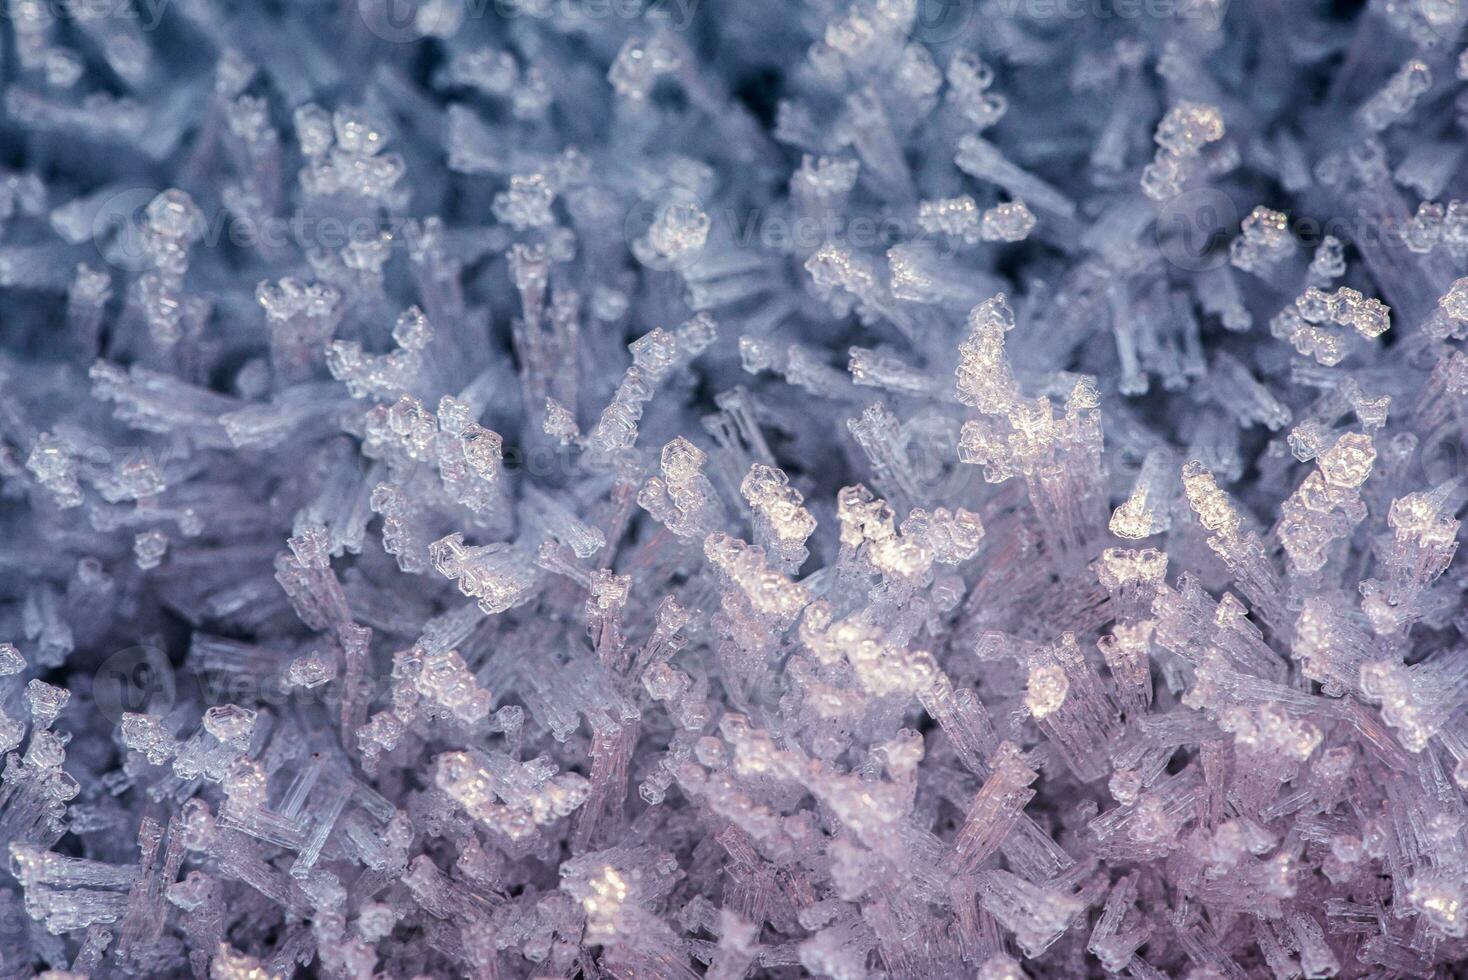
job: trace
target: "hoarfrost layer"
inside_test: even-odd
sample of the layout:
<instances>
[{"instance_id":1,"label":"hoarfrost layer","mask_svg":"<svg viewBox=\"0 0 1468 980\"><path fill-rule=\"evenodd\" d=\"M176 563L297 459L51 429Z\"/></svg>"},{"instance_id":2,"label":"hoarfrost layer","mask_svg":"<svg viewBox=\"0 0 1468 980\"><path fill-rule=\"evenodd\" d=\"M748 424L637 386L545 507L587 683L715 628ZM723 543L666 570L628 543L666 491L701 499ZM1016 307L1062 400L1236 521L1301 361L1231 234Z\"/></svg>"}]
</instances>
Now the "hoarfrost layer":
<instances>
[{"instance_id":1,"label":"hoarfrost layer","mask_svg":"<svg viewBox=\"0 0 1468 980\"><path fill-rule=\"evenodd\" d=\"M414 977L1176 979L1458 976L1468 955L1468 582L1453 562L1468 494L1467 6L1444 0L1064 4L997 0L589 0L81 3L12 0L5 19L0 216L0 845L0 976Z\"/></svg>"}]
</instances>

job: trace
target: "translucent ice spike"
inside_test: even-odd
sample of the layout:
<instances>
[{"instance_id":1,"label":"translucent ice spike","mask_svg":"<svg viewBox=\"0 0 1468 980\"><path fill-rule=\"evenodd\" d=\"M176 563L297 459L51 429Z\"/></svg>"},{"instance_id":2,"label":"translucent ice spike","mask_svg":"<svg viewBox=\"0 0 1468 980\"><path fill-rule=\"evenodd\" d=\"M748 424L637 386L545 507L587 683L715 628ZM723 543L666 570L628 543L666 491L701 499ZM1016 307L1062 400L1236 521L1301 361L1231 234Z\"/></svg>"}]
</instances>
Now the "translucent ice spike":
<instances>
[{"instance_id":1,"label":"translucent ice spike","mask_svg":"<svg viewBox=\"0 0 1468 980\"><path fill-rule=\"evenodd\" d=\"M1235 415L1241 425L1263 425L1271 431L1278 431L1290 422L1291 413L1264 385L1259 382L1242 362L1225 352L1220 352L1214 357L1209 375L1215 399L1221 407Z\"/></svg>"},{"instance_id":2,"label":"translucent ice spike","mask_svg":"<svg viewBox=\"0 0 1468 980\"><path fill-rule=\"evenodd\" d=\"M628 345L634 360L609 404L587 437L587 449L594 453L611 455L631 447L637 438L637 424L642 415L643 405L653 397L656 387L673 371L695 357L713 343L717 335L717 323L706 313L700 313L685 323L674 333L658 328Z\"/></svg>"},{"instance_id":3,"label":"translucent ice spike","mask_svg":"<svg viewBox=\"0 0 1468 980\"><path fill-rule=\"evenodd\" d=\"M36 845L15 842L10 845L10 867L24 890L26 911L31 918L41 921L49 932L60 934L98 923L117 922L125 913L127 902L125 890L132 885L138 870L136 866L120 866L56 854Z\"/></svg>"},{"instance_id":4,"label":"translucent ice spike","mask_svg":"<svg viewBox=\"0 0 1468 980\"><path fill-rule=\"evenodd\" d=\"M1439 359L1432 369L1412 409L1419 425L1428 431L1440 430L1449 419L1458 412L1468 390L1468 356L1460 351L1454 351Z\"/></svg>"},{"instance_id":5,"label":"translucent ice spike","mask_svg":"<svg viewBox=\"0 0 1468 980\"><path fill-rule=\"evenodd\" d=\"M480 425L473 420L474 410L471 406L446 394L440 399L437 414L439 430L435 446L440 476L445 489L459 502L475 513L486 526L498 526L497 519L502 518L507 507L503 469L503 440L499 434Z\"/></svg>"},{"instance_id":6,"label":"translucent ice spike","mask_svg":"<svg viewBox=\"0 0 1468 980\"><path fill-rule=\"evenodd\" d=\"M290 876L297 879L308 878L321 855L322 850L335 829L340 816L350 799L352 791L349 785L333 785L328 788L321 799L314 801L310 816L312 820L311 828L296 859L289 869Z\"/></svg>"},{"instance_id":7,"label":"translucent ice spike","mask_svg":"<svg viewBox=\"0 0 1468 980\"><path fill-rule=\"evenodd\" d=\"M1191 460L1183 465L1182 477L1185 495L1203 527L1210 532L1207 542L1210 548L1219 555L1234 574L1238 588L1266 617L1274 616L1279 607L1280 590L1277 573L1268 559L1262 542L1256 533L1245 530L1243 518L1227 494L1218 487L1212 473L1198 461Z\"/></svg>"},{"instance_id":8,"label":"translucent ice spike","mask_svg":"<svg viewBox=\"0 0 1468 980\"><path fill-rule=\"evenodd\" d=\"M1158 125L1154 138L1158 148L1152 162L1145 168L1141 181L1142 190L1149 198L1160 202L1169 200L1181 192L1188 180L1202 169L1197 159L1205 146L1223 139L1225 130L1222 114L1216 106L1193 102L1180 102L1169 110Z\"/></svg>"},{"instance_id":9,"label":"translucent ice spike","mask_svg":"<svg viewBox=\"0 0 1468 980\"><path fill-rule=\"evenodd\" d=\"M881 284L877 267L869 257L828 242L806 260L804 267L817 294L835 311L843 315L856 309L865 317L875 317L884 312L891 302Z\"/></svg>"},{"instance_id":10,"label":"translucent ice spike","mask_svg":"<svg viewBox=\"0 0 1468 980\"><path fill-rule=\"evenodd\" d=\"M298 134L307 158L299 176L301 186L308 196L328 197L339 194L358 197L372 203L393 207L400 205L406 198L405 190L398 185L406 170L403 160L398 154L381 152L389 139L386 132L367 111L359 107L341 107L331 114L328 127L326 114L318 106L306 105L297 110L295 118Z\"/></svg>"},{"instance_id":11,"label":"translucent ice spike","mask_svg":"<svg viewBox=\"0 0 1468 980\"><path fill-rule=\"evenodd\" d=\"M1111 593L1113 602L1117 605L1118 617L1124 620L1137 620L1148 615L1159 586L1163 585L1168 565L1167 553L1152 548L1140 549L1109 548L1102 552L1097 568L1098 580Z\"/></svg>"},{"instance_id":12,"label":"translucent ice spike","mask_svg":"<svg viewBox=\"0 0 1468 980\"><path fill-rule=\"evenodd\" d=\"M1361 668L1378 656L1365 618L1341 600L1333 601L1324 595L1306 598L1297 623L1292 653L1300 662L1305 677L1321 682L1327 694L1335 694L1358 689Z\"/></svg>"},{"instance_id":13,"label":"translucent ice spike","mask_svg":"<svg viewBox=\"0 0 1468 980\"><path fill-rule=\"evenodd\" d=\"M749 611L782 630L791 626L800 611L810 600L810 592L805 586L790 581L767 565L764 551L720 532L704 538L704 551L707 558L747 600Z\"/></svg>"},{"instance_id":14,"label":"translucent ice spike","mask_svg":"<svg viewBox=\"0 0 1468 980\"><path fill-rule=\"evenodd\" d=\"M134 453L120 459L107 471L94 481L104 500L110 503L145 500L156 496L167 489L164 472L158 463L150 454Z\"/></svg>"},{"instance_id":15,"label":"translucent ice spike","mask_svg":"<svg viewBox=\"0 0 1468 980\"><path fill-rule=\"evenodd\" d=\"M411 307L400 316L392 333L399 347L395 352L380 356L363 354L360 344L353 341L335 340L326 347L326 364L333 377L344 382L354 398L370 397L389 402L403 395L412 393L422 385L422 351L432 339L433 333L424 314L416 307Z\"/></svg>"},{"instance_id":16,"label":"translucent ice spike","mask_svg":"<svg viewBox=\"0 0 1468 980\"><path fill-rule=\"evenodd\" d=\"M340 292L332 286L310 283L287 277L275 283L262 282L256 290L257 300L264 310L271 341L272 356L280 369L295 372L318 356L335 331L342 317Z\"/></svg>"},{"instance_id":17,"label":"translucent ice spike","mask_svg":"<svg viewBox=\"0 0 1468 980\"><path fill-rule=\"evenodd\" d=\"M168 348L185 336L197 336L208 311L207 301L183 292L183 278L188 269L190 248L206 233L206 217L187 193L174 189L161 193L146 208L139 238L141 249L153 268L137 279L130 298L142 311L152 339L159 347Z\"/></svg>"},{"instance_id":18,"label":"translucent ice spike","mask_svg":"<svg viewBox=\"0 0 1468 980\"><path fill-rule=\"evenodd\" d=\"M1175 457L1167 449L1153 449L1146 456L1130 497L1112 513L1109 530L1119 537L1136 540L1165 532L1171 528L1171 513L1177 490Z\"/></svg>"},{"instance_id":19,"label":"translucent ice spike","mask_svg":"<svg viewBox=\"0 0 1468 980\"><path fill-rule=\"evenodd\" d=\"M1100 638L1098 645L1109 668L1121 707L1130 717L1140 715L1150 704L1154 693L1150 670L1151 639L1154 625L1149 619L1133 624L1117 624L1111 633Z\"/></svg>"},{"instance_id":20,"label":"translucent ice spike","mask_svg":"<svg viewBox=\"0 0 1468 980\"><path fill-rule=\"evenodd\" d=\"M1148 941L1151 931L1145 924L1135 924L1129 929L1124 928L1127 920L1133 913L1133 903L1137 896L1137 875L1133 873L1122 878L1113 886L1087 944L1087 949L1096 955L1106 969L1118 973L1130 962L1137 949Z\"/></svg>"},{"instance_id":21,"label":"translucent ice spike","mask_svg":"<svg viewBox=\"0 0 1468 980\"><path fill-rule=\"evenodd\" d=\"M897 357L887 352L854 346L849 351L850 357L848 368L854 383L859 386L883 388L899 394L918 395L935 395L939 386L937 379L928 373L913 367Z\"/></svg>"},{"instance_id":22,"label":"translucent ice spike","mask_svg":"<svg viewBox=\"0 0 1468 980\"><path fill-rule=\"evenodd\" d=\"M701 539L721 525L724 519L723 507L711 482L702 472L707 460L707 454L684 438L678 437L664 446L660 456L661 476L650 476L637 496L638 504L672 532L682 538Z\"/></svg>"},{"instance_id":23,"label":"translucent ice spike","mask_svg":"<svg viewBox=\"0 0 1468 980\"><path fill-rule=\"evenodd\" d=\"M617 55L608 74L608 79L618 96L638 103L648 99L658 78L676 70L681 64L674 46L662 34L655 34L651 39L631 38L626 41Z\"/></svg>"},{"instance_id":24,"label":"translucent ice spike","mask_svg":"<svg viewBox=\"0 0 1468 980\"><path fill-rule=\"evenodd\" d=\"M556 439L560 445L565 446L577 443L581 440L581 431L574 415L566 406L548 396L545 400L543 430L545 434Z\"/></svg>"},{"instance_id":25,"label":"translucent ice spike","mask_svg":"<svg viewBox=\"0 0 1468 980\"><path fill-rule=\"evenodd\" d=\"M379 483L373 488L368 502L372 512L383 516L382 541L384 551L395 558L400 569L405 572L416 573L427 567L428 543L420 531L421 519L420 511L400 486L390 483Z\"/></svg>"},{"instance_id":26,"label":"translucent ice spike","mask_svg":"<svg viewBox=\"0 0 1468 980\"><path fill-rule=\"evenodd\" d=\"M868 86L848 94L844 100L843 115L838 124L842 141L849 142L860 160L867 179L879 195L890 200L910 200L913 195L912 175L896 132L900 124L874 87Z\"/></svg>"},{"instance_id":27,"label":"translucent ice spike","mask_svg":"<svg viewBox=\"0 0 1468 980\"><path fill-rule=\"evenodd\" d=\"M24 672L27 666L26 660L14 644L7 642L0 642L0 677L10 677Z\"/></svg>"},{"instance_id":28,"label":"translucent ice spike","mask_svg":"<svg viewBox=\"0 0 1468 980\"><path fill-rule=\"evenodd\" d=\"M11 869L23 887L48 886L59 889L79 888L124 889L129 888L135 879L137 870L135 866L115 865L93 860L65 856L31 844L15 843L10 846Z\"/></svg>"},{"instance_id":29,"label":"translucent ice spike","mask_svg":"<svg viewBox=\"0 0 1468 980\"><path fill-rule=\"evenodd\" d=\"M980 229L980 238L987 242L1016 242L1024 240L1035 227L1036 218L1023 201L1012 201L987 209L983 214Z\"/></svg>"},{"instance_id":30,"label":"translucent ice spike","mask_svg":"<svg viewBox=\"0 0 1468 980\"><path fill-rule=\"evenodd\" d=\"M450 651L422 656L420 669L414 679L414 685L430 715L442 715L469 727L487 720L494 700L488 691L480 688L457 651Z\"/></svg>"},{"instance_id":31,"label":"translucent ice spike","mask_svg":"<svg viewBox=\"0 0 1468 980\"><path fill-rule=\"evenodd\" d=\"M1438 301L1436 308L1424 326L1425 332L1438 339L1461 339L1468 335L1468 276L1454 281L1448 290Z\"/></svg>"},{"instance_id":32,"label":"translucent ice spike","mask_svg":"<svg viewBox=\"0 0 1468 980\"><path fill-rule=\"evenodd\" d=\"M1241 234L1230 243L1230 263L1236 268L1264 277L1268 276L1295 251L1295 242L1290 232L1288 215L1259 205L1241 223Z\"/></svg>"},{"instance_id":33,"label":"translucent ice spike","mask_svg":"<svg viewBox=\"0 0 1468 980\"><path fill-rule=\"evenodd\" d=\"M250 742L258 716L256 711L231 704L213 706L205 712L201 729L180 745L172 763L173 772L182 780L203 778L215 783L224 779L234 764L250 747Z\"/></svg>"},{"instance_id":34,"label":"translucent ice spike","mask_svg":"<svg viewBox=\"0 0 1468 980\"><path fill-rule=\"evenodd\" d=\"M960 761L974 774L983 775L988 772L987 758L998 748L999 741L993 724L983 704L972 690L967 688L955 689L946 676L939 676L929 689L919 694L919 700L947 736Z\"/></svg>"},{"instance_id":35,"label":"translucent ice spike","mask_svg":"<svg viewBox=\"0 0 1468 980\"><path fill-rule=\"evenodd\" d=\"M138 89L146 84L153 67L152 51L143 28L136 19L105 8L88 8L71 13L71 19L99 50L111 70L132 89Z\"/></svg>"},{"instance_id":36,"label":"translucent ice spike","mask_svg":"<svg viewBox=\"0 0 1468 980\"><path fill-rule=\"evenodd\" d=\"M883 492L902 503L915 502L924 499L918 484L917 476L907 451L909 442L897 417L884 402L874 402L858 416L847 420L847 428L870 462L873 472L873 481Z\"/></svg>"},{"instance_id":37,"label":"translucent ice spike","mask_svg":"<svg viewBox=\"0 0 1468 980\"><path fill-rule=\"evenodd\" d=\"M1462 504L1463 490L1458 481L1449 481L1428 492L1409 494L1392 502L1386 521L1394 533L1381 556L1384 580L1369 579L1361 583L1362 607L1375 631L1381 634L1391 634L1421 617L1425 611L1420 604L1424 592L1448 567L1456 553L1459 522L1453 515Z\"/></svg>"},{"instance_id":38,"label":"translucent ice spike","mask_svg":"<svg viewBox=\"0 0 1468 980\"><path fill-rule=\"evenodd\" d=\"M46 730L55 721L70 699L71 693L68 689L49 684L38 679L33 679L27 683L25 690L25 700L32 720L33 730Z\"/></svg>"},{"instance_id":39,"label":"translucent ice spike","mask_svg":"<svg viewBox=\"0 0 1468 980\"><path fill-rule=\"evenodd\" d=\"M838 370L827 363L823 354L801 344L786 344L772 340L745 335L740 338L740 351L741 363L745 371L752 373L771 371L782 374L789 383L815 395L826 398L854 399L860 396L847 373Z\"/></svg>"},{"instance_id":40,"label":"translucent ice spike","mask_svg":"<svg viewBox=\"0 0 1468 980\"><path fill-rule=\"evenodd\" d=\"M1073 634L1067 633L1053 647L1030 658L1025 705L1067 765L1082 778L1096 778L1104 767L1104 747L1116 730L1117 716L1115 704L1086 660Z\"/></svg>"},{"instance_id":41,"label":"translucent ice spike","mask_svg":"<svg viewBox=\"0 0 1468 980\"><path fill-rule=\"evenodd\" d=\"M435 784L462 806L469 815L513 839L522 839L535 833L535 827L547 825L571 813L586 802L591 786L585 778L572 773L557 773L555 766L541 759L522 764L496 753L457 752L440 755L436 761Z\"/></svg>"},{"instance_id":42,"label":"translucent ice spike","mask_svg":"<svg viewBox=\"0 0 1468 980\"><path fill-rule=\"evenodd\" d=\"M949 88L947 99L968 121L982 130L998 122L1007 111L1007 101L1003 95L989 91L995 78L993 70L971 51L957 51L950 60L946 72Z\"/></svg>"},{"instance_id":43,"label":"translucent ice spike","mask_svg":"<svg viewBox=\"0 0 1468 980\"><path fill-rule=\"evenodd\" d=\"M66 324L67 333L86 355L94 357L97 351L105 308L112 295L111 278L107 272L79 263L67 291Z\"/></svg>"},{"instance_id":44,"label":"translucent ice spike","mask_svg":"<svg viewBox=\"0 0 1468 980\"><path fill-rule=\"evenodd\" d=\"M1434 202L1424 201L1418 207L1416 212L1403 231L1403 242L1410 251L1419 254L1430 254L1439 243L1441 239L1446 211L1443 206Z\"/></svg>"},{"instance_id":45,"label":"translucent ice spike","mask_svg":"<svg viewBox=\"0 0 1468 980\"><path fill-rule=\"evenodd\" d=\"M176 814L169 822L166 849L163 845L164 830L152 817L145 817L140 823L137 838L140 854L136 878L129 892L127 906L120 928L115 955L121 962L145 961L160 939L167 924L167 909L163 888L176 877L185 856L181 817Z\"/></svg>"},{"instance_id":46,"label":"translucent ice spike","mask_svg":"<svg viewBox=\"0 0 1468 980\"><path fill-rule=\"evenodd\" d=\"M993 870L982 873L979 886L979 902L1010 932L1027 956L1038 956L1068 928L1072 919L1082 911L1083 905L1080 900L1062 891L1031 883L1007 871Z\"/></svg>"},{"instance_id":47,"label":"translucent ice spike","mask_svg":"<svg viewBox=\"0 0 1468 980\"><path fill-rule=\"evenodd\" d=\"M654 211L652 223L646 234L634 240L631 245L634 255L649 268L686 268L696 263L708 241L713 221L697 202L673 196L663 200Z\"/></svg>"},{"instance_id":48,"label":"translucent ice spike","mask_svg":"<svg viewBox=\"0 0 1468 980\"><path fill-rule=\"evenodd\" d=\"M184 382L173 376L134 365L127 370L105 361L97 361L90 370L93 396L98 400L115 403L115 415L120 420L149 432L180 434L196 445L218 448L232 446L229 436L218 420L223 415L244 407L236 399Z\"/></svg>"},{"instance_id":49,"label":"translucent ice spike","mask_svg":"<svg viewBox=\"0 0 1468 980\"><path fill-rule=\"evenodd\" d=\"M1386 660L1363 665L1360 669L1360 687L1368 698L1381 704L1383 718L1397 733L1404 747L1413 752L1420 752L1461 704L1468 691L1468 666L1459 662L1462 658L1438 657L1418 665L1408 666Z\"/></svg>"},{"instance_id":50,"label":"translucent ice spike","mask_svg":"<svg viewBox=\"0 0 1468 980\"><path fill-rule=\"evenodd\" d=\"M860 687L869 694L879 697L900 693L907 696L924 694L937 682L938 674L932 655L923 649L896 649L882 628L870 624L867 616L859 615L836 621L829 603L819 600L810 605L800 624L799 633L801 641L821 663L830 664L848 662Z\"/></svg>"},{"instance_id":51,"label":"translucent ice spike","mask_svg":"<svg viewBox=\"0 0 1468 980\"><path fill-rule=\"evenodd\" d=\"M960 348L957 372L957 393L960 401L983 412L992 414L1006 411L1018 396L1018 387L1004 352L1004 334L1015 327L1014 314L1002 293L973 308L968 317L969 335Z\"/></svg>"},{"instance_id":52,"label":"translucent ice spike","mask_svg":"<svg viewBox=\"0 0 1468 980\"><path fill-rule=\"evenodd\" d=\"M813 217L839 211L856 184L860 168L859 161L803 155L801 166L792 174L790 182L791 194L805 215Z\"/></svg>"},{"instance_id":53,"label":"translucent ice spike","mask_svg":"<svg viewBox=\"0 0 1468 980\"><path fill-rule=\"evenodd\" d=\"M971 245L981 241L981 224L984 214L971 196L963 195L955 198L922 201L919 205L918 224L923 231L933 235L943 234L960 240Z\"/></svg>"},{"instance_id":54,"label":"translucent ice spike","mask_svg":"<svg viewBox=\"0 0 1468 980\"><path fill-rule=\"evenodd\" d=\"M1420 60L1412 59L1404 64L1385 86L1362 105L1357 111L1357 119L1362 127L1372 132L1379 132L1399 121L1412 112L1418 100L1432 86L1432 74L1427 64Z\"/></svg>"},{"instance_id":55,"label":"translucent ice spike","mask_svg":"<svg viewBox=\"0 0 1468 980\"><path fill-rule=\"evenodd\" d=\"M640 731L635 725L612 732L598 732L594 734L590 752L592 759L587 799L578 817L573 846L578 850L585 850L597 836L600 828L609 824L613 826L620 822L620 814L627 791L630 766Z\"/></svg>"},{"instance_id":56,"label":"translucent ice spike","mask_svg":"<svg viewBox=\"0 0 1468 980\"><path fill-rule=\"evenodd\" d=\"M556 220L551 208L557 193L552 182L544 173L511 176L509 190L496 195L492 207L495 217L519 231L553 225Z\"/></svg>"},{"instance_id":57,"label":"translucent ice spike","mask_svg":"<svg viewBox=\"0 0 1468 980\"><path fill-rule=\"evenodd\" d=\"M477 600L481 609L487 614L498 614L527 601L533 593L540 577L532 556L519 549L503 543L466 547L461 533L456 532L430 544L429 557L435 569L443 576L456 580L461 593Z\"/></svg>"},{"instance_id":58,"label":"translucent ice spike","mask_svg":"<svg viewBox=\"0 0 1468 980\"><path fill-rule=\"evenodd\" d=\"M1009 161L995 145L977 135L969 134L960 139L955 162L959 169L979 179L989 181L999 186L1014 199L1025 201L1042 211L1064 218L1074 217L1076 205L1060 191L1042 179L1031 174Z\"/></svg>"},{"instance_id":59,"label":"translucent ice spike","mask_svg":"<svg viewBox=\"0 0 1468 980\"><path fill-rule=\"evenodd\" d=\"M275 577L289 597L299 617L311 628L321 630L336 628L351 621L351 614L339 581L330 567L329 546L330 539L325 529L318 525L305 525L288 542L291 551L278 554L275 563Z\"/></svg>"},{"instance_id":60,"label":"translucent ice spike","mask_svg":"<svg viewBox=\"0 0 1468 980\"><path fill-rule=\"evenodd\" d=\"M913 509L899 527L901 542L919 543L931 552L933 562L946 565L960 565L975 557L986 532L977 515L960 507L952 511L940 506L931 512L921 508ZM874 549L874 562L880 568L888 564L876 553L884 549ZM884 571L896 571L888 566Z\"/></svg>"},{"instance_id":61,"label":"translucent ice spike","mask_svg":"<svg viewBox=\"0 0 1468 980\"><path fill-rule=\"evenodd\" d=\"M1357 490L1370 473L1377 456L1370 437L1360 433L1345 433L1319 460L1319 470L1306 476L1297 492L1281 504L1281 520L1276 530L1290 560L1291 568L1299 573L1312 574L1322 567L1326 559L1325 551L1331 542L1349 534L1367 515Z\"/></svg>"},{"instance_id":62,"label":"translucent ice spike","mask_svg":"<svg viewBox=\"0 0 1468 980\"><path fill-rule=\"evenodd\" d=\"M947 868L952 874L971 876L999 847L1034 794L1029 787L1038 774L1025 761L1018 748L1008 741L999 746L990 762L991 774L976 795L954 842L953 849L947 860Z\"/></svg>"},{"instance_id":63,"label":"translucent ice spike","mask_svg":"<svg viewBox=\"0 0 1468 980\"><path fill-rule=\"evenodd\" d=\"M968 307L1000 284L999 280L986 277L975 277L973 270L955 261L934 243L923 241L914 241L891 246L886 253L889 291L893 299L906 303L920 303L956 308ZM1018 235L1017 241L1028 234L1029 226L1020 214L1012 209L1007 209L985 225L985 230L992 235Z\"/></svg>"},{"instance_id":64,"label":"translucent ice spike","mask_svg":"<svg viewBox=\"0 0 1468 980\"><path fill-rule=\"evenodd\" d=\"M49 433L42 433L37 439L26 464L27 468L36 478L40 485L50 493L58 506L64 509L80 506L83 500L82 490L77 480L77 468L73 456L73 448L64 440Z\"/></svg>"},{"instance_id":65,"label":"translucent ice spike","mask_svg":"<svg viewBox=\"0 0 1468 980\"><path fill-rule=\"evenodd\" d=\"M777 468L755 462L741 484L740 490L753 512L755 520L755 541L790 571L797 570L808 555L804 542L815 530L815 520L804 507L802 495L790 485L786 474Z\"/></svg>"},{"instance_id":66,"label":"translucent ice spike","mask_svg":"<svg viewBox=\"0 0 1468 980\"><path fill-rule=\"evenodd\" d=\"M1296 310L1305 321L1312 323L1329 322L1354 329L1362 337L1373 340L1390 328L1390 309L1378 300L1366 298L1358 291L1345 286L1329 294L1311 286L1296 301Z\"/></svg>"},{"instance_id":67,"label":"translucent ice spike","mask_svg":"<svg viewBox=\"0 0 1468 980\"><path fill-rule=\"evenodd\" d=\"M555 496L527 487L523 496L521 508L527 524L536 528L570 549L579 558L589 558L605 547L606 539L602 531L582 521L571 508Z\"/></svg>"}]
</instances>

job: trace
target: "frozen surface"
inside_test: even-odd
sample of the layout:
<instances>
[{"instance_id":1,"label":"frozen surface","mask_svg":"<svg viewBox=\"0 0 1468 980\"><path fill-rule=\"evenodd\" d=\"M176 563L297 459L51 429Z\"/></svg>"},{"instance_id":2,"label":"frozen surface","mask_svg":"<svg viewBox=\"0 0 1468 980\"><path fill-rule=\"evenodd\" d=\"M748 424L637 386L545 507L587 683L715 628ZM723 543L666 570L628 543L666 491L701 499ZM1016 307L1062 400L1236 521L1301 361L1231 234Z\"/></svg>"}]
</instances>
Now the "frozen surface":
<instances>
[{"instance_id":1,"label":"frozen surface","mask_svg":"<svg viewBox=\"0 0 1468 980\"><path fill-rule=\"evenodd\" d=\"M1468 577L1454 561L1468 499L1468 5L1457 0L370 0L10 0L0 34L0 754L0 977L425 978L1188 980L1463 977L1468 953Z\"/></svg>"}]
</instances>

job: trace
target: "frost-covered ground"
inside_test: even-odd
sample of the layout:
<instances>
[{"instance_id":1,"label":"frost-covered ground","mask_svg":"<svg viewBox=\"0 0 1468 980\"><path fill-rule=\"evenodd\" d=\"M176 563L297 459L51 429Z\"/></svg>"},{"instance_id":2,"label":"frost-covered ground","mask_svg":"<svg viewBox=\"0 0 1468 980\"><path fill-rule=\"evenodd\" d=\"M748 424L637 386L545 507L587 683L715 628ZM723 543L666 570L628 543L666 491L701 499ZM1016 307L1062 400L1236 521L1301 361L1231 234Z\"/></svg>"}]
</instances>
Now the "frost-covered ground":
<instances>
[{"instance_id":1,"label":"frost-covered ground","mask_svg":"<svg viewBox=\"0 0 1468 980\"><path fill-rule=\"evenodd\" d=\"M1452 564L1468 489L1468 42L1463 0L314 0L8 0L0 28L0 751L1 977L694 978L1277 980L1464 976L1468 950L1468 573Z\"/></svg>"}]
</instances>

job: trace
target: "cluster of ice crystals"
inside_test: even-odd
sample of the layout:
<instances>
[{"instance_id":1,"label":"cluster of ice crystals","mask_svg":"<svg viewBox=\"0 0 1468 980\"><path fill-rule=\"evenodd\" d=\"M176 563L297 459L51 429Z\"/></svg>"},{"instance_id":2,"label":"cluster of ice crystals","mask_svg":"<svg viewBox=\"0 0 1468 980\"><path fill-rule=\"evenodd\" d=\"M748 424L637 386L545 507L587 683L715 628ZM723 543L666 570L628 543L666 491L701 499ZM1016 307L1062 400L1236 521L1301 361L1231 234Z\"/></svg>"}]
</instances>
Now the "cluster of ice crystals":
<instances>
[{"instance_id":1,"label":"cluster of ice crystals","mask_svg":"<svg viewBox=\"0 0 1468 980\"><path fill-rule=\"evenodd\" d=\"M0 831L0 977L618 978L1366 980L1463 975L1468 951L1468 580L1455 562L1468 495L1468 5L1458 2L1061 4L908 0L504 0L355 0L346 4L14 3L7 7L3 105L10 149L0 170Z\"/></svg>"},{"instance_id":2,"label":"cluster of ice crystals","mask_svg":"<svg viewBox=\"0 0 1468 980\"><path fill-rule=\"evenodd\" d=\"M1223 139L1225 132L1223 116L1216 106L1192 102L1182 102L1169 109L1158 124L1153 139L1158 148L1151 162L1142 170L1141 187L1147 197L1157 201L1165 201L1181 192L1199 168L1199 157L1205 147Z\"/></svg>"}]
</instances>

